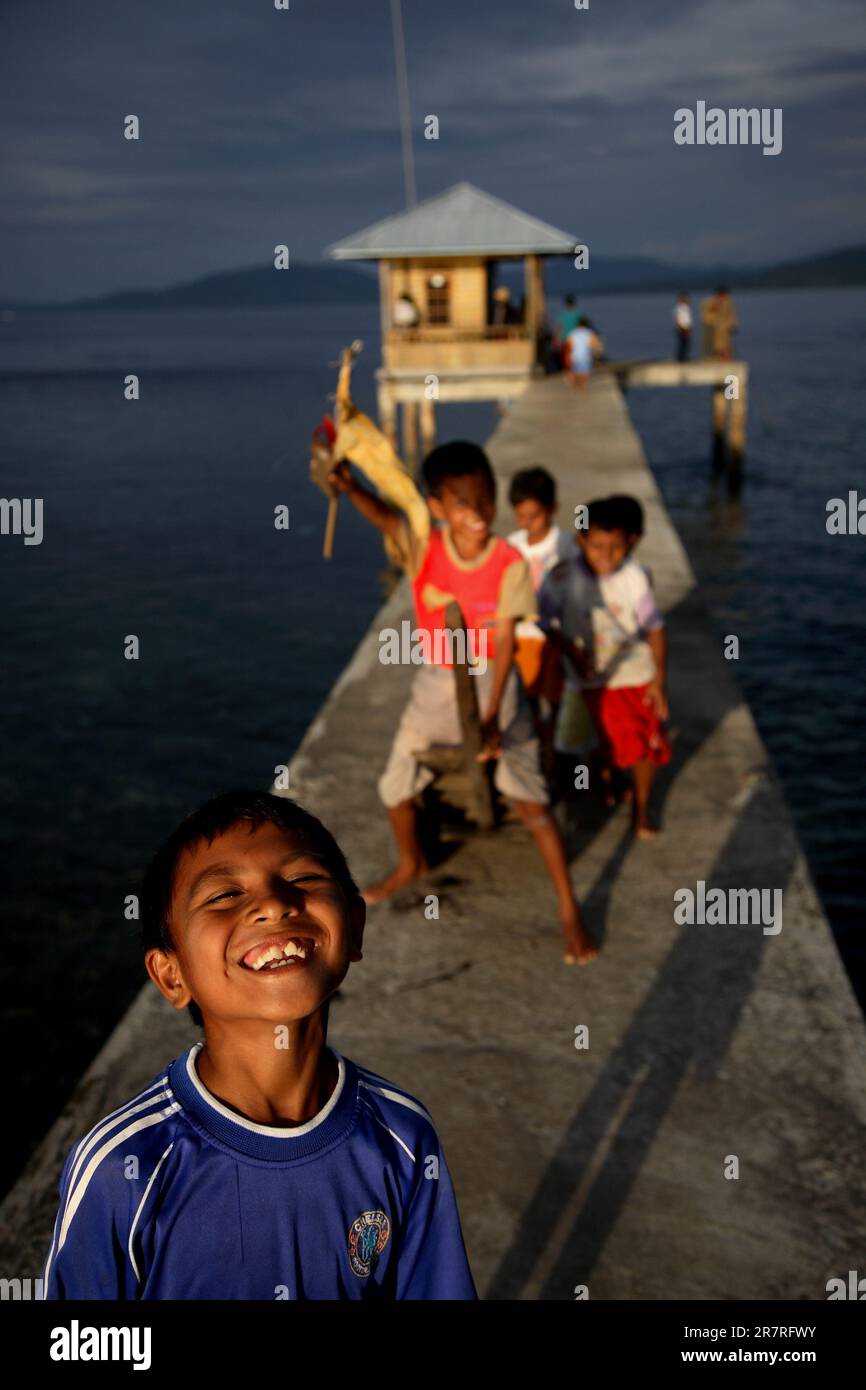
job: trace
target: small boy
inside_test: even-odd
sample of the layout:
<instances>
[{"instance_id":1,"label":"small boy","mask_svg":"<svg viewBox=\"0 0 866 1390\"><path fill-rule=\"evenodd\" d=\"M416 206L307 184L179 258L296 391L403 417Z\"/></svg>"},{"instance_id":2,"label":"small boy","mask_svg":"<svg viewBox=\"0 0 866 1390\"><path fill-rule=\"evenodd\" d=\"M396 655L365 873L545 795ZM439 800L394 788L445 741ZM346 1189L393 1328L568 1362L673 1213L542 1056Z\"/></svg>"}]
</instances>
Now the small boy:
<instances>
[{"instance_id":1,"label":"small boy","mask_svg":"<svg viewBox=\"0 0 866 1390\"><path fill-rule=\"evenodd\" d=\"M576 533L581 554L551 570L542 587L539 604L542 626L555 639L572 668L568 683L579 688L598 732L603 758L613 767L632 770L634 785L633 819L636 836L642 839L654 838L657 832L649 820L648 803L656 767L670 761L670 747L663 727L668 715L666 684L666 637L647 571L628 556L637 538L629 531L635 508L623 508L623 498L609 498L589 504L586 528Z\"/></svg>"},{"instance_id":2,"label":"small boy","mask_svg":"<svg viewBox=\"0 0 866 1390\"><path fill-rule=\"evenodd\" d=\"M597 336L585 316L580 316L577 327L572 331L567 340L569 349L569 368L573 384L580 392L585 391L595 360L601 349L601 345Z\"/></svg>"},{"instance_id":3,"label":"small boy","mask_svg":"<svg viewBox=\"0 0 866 1390\"><path fill-rule=\"evenodd\" d=\"M329 1003L361 951L365 908L342 853L324 825L289 799L243 790L214 798L181 824L157 854L146 874L142 895L145 960L150 978L175 1009L188 1008L205 1037L74 1145L59 1183L61 1203L43 1276L47 1300L219 1300L476 1299L449 1173L430 1115L412 1095L325 1046Z\"/></svg>"},{"instance_id":4,"label":"small boy","mask_svg":"<svg viewBox=\"0 0 866 1390\"><path fill-rule=\"evenodd\" d=\"M520 528L508 536L508 541L526 560L536 596L546 575L557 563L573 554L571 539L554 521L557 506L556 485L554 478L543 468L537 466L516 472L510 484L509 500ZM515 627L516 647L515 660L530 699L556 694L549 661L545 661L550 645L536 621L522 618Z\"/></svg>"},{"instance_id":5,"label":"small boy","mask_svg":"<svg viewBox=\"0 0 866 1390\"><path fill-rule=\"evenodd\" d=\"M364 892L367 903L379 902L427 870L418 836L415 798L434 775L418 763L414 751L434 744L459 745L461 736L453 670L442 654L447 606L453 599L459 604L474 652L486 647L487 665L475 675L485 740L482 759L496 759L495 784L503 795L511 798L521 819L532 834L557 893L567 964L586 964L598 953L582 924L557 823L551 813L531 713L513 662L516 620L536 612L536 601L527 565L518 552L491 530L495 512L495 479L485 452L473 443L457 442L434 449L424 462L423 473L430 511L442 528L434 528L422 548L403 516L361 485L343 460L329 476L332 486L346 493L357 509L392 541L412 582L417 629L439 639L428 643L434 659L418 671L378 789L387 810L398 853L397 869Z\"/></svg>"}]
</instances>

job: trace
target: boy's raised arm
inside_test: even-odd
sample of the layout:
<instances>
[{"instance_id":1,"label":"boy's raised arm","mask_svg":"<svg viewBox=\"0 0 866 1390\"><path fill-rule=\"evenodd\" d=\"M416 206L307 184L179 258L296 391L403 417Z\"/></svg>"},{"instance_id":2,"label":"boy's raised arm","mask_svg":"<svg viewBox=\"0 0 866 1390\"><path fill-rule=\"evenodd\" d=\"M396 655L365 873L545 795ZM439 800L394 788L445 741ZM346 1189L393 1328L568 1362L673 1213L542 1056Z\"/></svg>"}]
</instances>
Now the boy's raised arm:
<instances>
[{"instance_id":1,"label":"boy's raised arm","mask_svg":"<svg viewBox=\"0 0 866 1390\"><path fill-rule=\"evenodd\" d=\"M346 494L351 502L363 516L387 536L396 541L404 523L402 514L359 483L346 460L341 460L328 475L328 481L337 490Z\"/></svg>"}]
</instances>

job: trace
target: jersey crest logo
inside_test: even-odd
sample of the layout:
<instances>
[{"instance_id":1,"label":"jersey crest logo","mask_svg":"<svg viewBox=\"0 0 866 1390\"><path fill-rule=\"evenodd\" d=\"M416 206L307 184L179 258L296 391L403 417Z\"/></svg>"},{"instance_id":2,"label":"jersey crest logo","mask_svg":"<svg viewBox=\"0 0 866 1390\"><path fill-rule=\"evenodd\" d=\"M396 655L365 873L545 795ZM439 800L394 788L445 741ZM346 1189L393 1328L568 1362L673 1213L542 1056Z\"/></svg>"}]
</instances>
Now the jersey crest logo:
<instances>
[{"instance_id":1,"label":"jersey crest logo","mask_svg":"<svg viewBox=\"0 0 866 1390\"><path fill-rule=\"evenodd\" d=\"M348 1256L353 1273L360 1278L368 1278L375 1262L387 1245L390 1235L390 1222L383 1210L363 1212L353 1223L348 1234Z\"/></svg>"}]
</instances>

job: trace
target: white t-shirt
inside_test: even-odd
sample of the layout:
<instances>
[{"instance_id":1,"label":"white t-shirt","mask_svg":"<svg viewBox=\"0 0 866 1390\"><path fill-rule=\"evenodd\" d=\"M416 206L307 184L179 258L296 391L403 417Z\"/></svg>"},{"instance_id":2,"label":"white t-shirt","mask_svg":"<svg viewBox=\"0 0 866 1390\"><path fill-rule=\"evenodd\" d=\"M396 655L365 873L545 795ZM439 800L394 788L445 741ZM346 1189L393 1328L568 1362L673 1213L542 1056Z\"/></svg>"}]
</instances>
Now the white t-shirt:
<instances>
[{"instance_id":1,"label":"white t-shirt","mask_svg":"<svg viewBox=\"0 0 866 1390\"><path fill-rule=\"evenodd\" d=\"M565 663L566 683L573 688L618 688L644 685L656 676L655 660L644 635L665 625L658 611L647 570L633 560L627 560L611 575L600 578L591 572L579 554L575 559L562 562L551 570L544 581L539 597L539 612L542 625L558 626L567 637L584 645L592 661L595 675L582 679L569 661Z\"/></svg>"},{"instance_id":2,"label":"white t-shirt","mask_svg":"<svg viewBox=\"0 0 866 1390\"><path fill-rule=\"evenodd\" d=\"M527 562L536 594L540 591L544 578L555 565L565 559L572 559L576 553L576 542L557 525L552 525L543 539L535 544L529 544L525 527L514 532L507 539L521 554ZM516 625L515 636L543 640L544 634L535 622L522 620Z\"/></svg>"},{"instance_id":3,"label":"white t-shirt","mask_svg":"<svg viewBox=\"0 0 866 1390\"><path fill-rule=\"evenodd\" d=\"M571 369L590 372L593 364L593 346L595 335L593 331L583 326L578 326L568 337L571 353Z\"/></svg>"},{"instance_id":4,"label":"white t-shirt","mask_svg":"<svg viewBox=\"0 0 866 1390\"><path fill-rule=\"evenodd\" d=\"M691 329L692 325L692 315L690 305L683 303L677 303L674 309L674 319L676 327L683 331L687 331Z\"/></svg>"}]
</instances>

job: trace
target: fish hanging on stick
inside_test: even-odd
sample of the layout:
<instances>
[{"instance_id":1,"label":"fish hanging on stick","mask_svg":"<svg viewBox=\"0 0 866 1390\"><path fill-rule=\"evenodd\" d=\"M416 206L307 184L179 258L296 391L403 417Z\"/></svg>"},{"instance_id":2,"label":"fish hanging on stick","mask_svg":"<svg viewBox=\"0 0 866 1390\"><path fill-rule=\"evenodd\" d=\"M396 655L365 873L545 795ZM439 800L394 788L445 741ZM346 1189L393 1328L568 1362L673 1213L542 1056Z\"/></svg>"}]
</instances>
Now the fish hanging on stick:
<instances>
[{"instance_id":1,"label":"fish hanging on stick","mask_svg":"<svg viewBox=\"0 0 866 1390\"><path fill-rule=\"evenodd\" d=\"M353 364L364 344L357 340L343 350L336 394L334 417L325 416L312 435L311 479L328 495L329 503L323 551L325 559L332 556L338 498L327 478L333 468L344 459L356 466L375 487L384 501L404 513L411 529L422 545L426 545L430 528L429 510L411 475L384 434L367 415L357 409L351 398L350 387ZM393 560L397 556L386 539L386 549Z\"/></svg>"}]
</instances>

